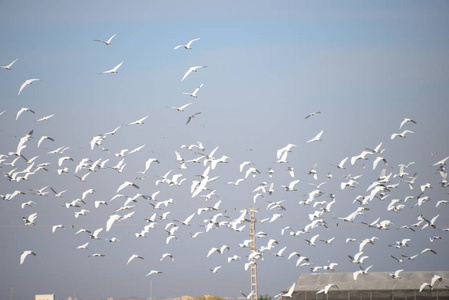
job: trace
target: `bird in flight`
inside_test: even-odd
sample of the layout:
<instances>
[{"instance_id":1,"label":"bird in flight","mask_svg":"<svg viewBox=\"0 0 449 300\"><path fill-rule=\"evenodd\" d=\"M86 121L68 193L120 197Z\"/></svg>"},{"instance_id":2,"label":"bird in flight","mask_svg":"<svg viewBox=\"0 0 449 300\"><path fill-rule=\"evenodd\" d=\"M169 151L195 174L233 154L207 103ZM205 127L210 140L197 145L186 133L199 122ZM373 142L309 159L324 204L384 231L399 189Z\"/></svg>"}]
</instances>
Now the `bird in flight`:
<instances>
[{"instance_id":1,"label":"bird in flight","mask_svg":"<svg viewBox=\"0 0 449 300\"><path fill-rule=\"evenodd\" d=\"M202 88L203 84L202 82L201 85L194 90L194 91L190 93L186 92L184 92L181 94L190 95L191 97L198 98L197 94L200 89Z\"/></svg>"},{"instance_id":2,"label":"bird in flight","mask_svg":"<svg viewBox=\"0 0 449 300\"><path fill-rule=\"evenodd\" d=\"M118 71L117 71L123 63L122 61L121 63L120 63L113 68L109 70L99 73L98 74L98 75L110 73L118 73Z\"/></svg>"},{"instance_id":3,"label":"bird in flight","mask_svg":"<svg viewBox=\"0 0 449 300\"><path fill-rule=\"evenodd\" d=\"M30 250L28 250L24 251L21 255L20 260L20 264L24 264L23 263L25 259L28 255L32 255L36 256L36 253Z\"/></svg>"},{"instance_id":4,"label":"bird in flight","mask_svg":"<svg viewBox=\"0 0 449 300\"><path fill-rule=\"evenodd\" d=\"M186 124L187 125L190 123L191 119L192 119L197 115L201 114L201 112L198 112L188 117Z\"/></svg>"},{"instance_id":5,"label":"bird in flight","mask_svg":"<svg viewBox=\"0 0 449 300\"><path fill-rule=\"evenodd\" d=\"M33 83L35 81L39 81L42 79L27 79L21 86L19 90L18 95L20 95L21 91L28 85Z\"/></svg>"},{"instance_id":6,"label":"bird in flight","mask_svg":"<svg viewBox=\"0 0 449 300\"><path fill-rule=\"evenodd\" d=\"M178 111L184 111L184 109L188 106L192 104L192 102L191 102L189 103L188 103L179 107L166 107L168 108L172 108L177 110Z\"/></svg>"},{"instance_id":7,"label":"bird in flight","mask_svg":"<svg viewBox=\"0 0 449 300\"><path fill-rule=\"evenodd\" d=\"M11 66L19 59L16 59L8 65L4 66L0 66L2 68L6 69L7 70L11 70Z\"/></svg>"},{"instance_id":8,"label":"bird in flight","mask_svg":"<svg viewBox=\"0 0 449 300\"><path fill-rule=\"evenodd\" d=\"M208 66L193 66L195 67L190 67L187 72L186 72L181 80L182 81L192 72L197 72L197 70L201 68L205 68Z\"/></svg>"},{"instance_id":9,"label":"bird in flight","mask_svg":"<svg viewBox=\"0 0 449 300\"><path fill-rule=\"evenodd\" d=\"M174 50L179 49L177 48L184 47L186 49L191 49L191 44L195 41L200 40L200 38L196 38L196 39L191 40L185 45L179 45L175 47L174 46Z\"/></svg>"},{"instance_id":10,"label":"bird in flight","mask_svg":"<svg viewBox=\"0 0 449 300\"><path fill-rule=\"evenodd\" d=\"M93 41L101 42L106 43L104 44L109 45L111 44L111 40L117 35L117 33L113 35L106 41L100 40L95 40Z\"/></svg>"}]
</instances>

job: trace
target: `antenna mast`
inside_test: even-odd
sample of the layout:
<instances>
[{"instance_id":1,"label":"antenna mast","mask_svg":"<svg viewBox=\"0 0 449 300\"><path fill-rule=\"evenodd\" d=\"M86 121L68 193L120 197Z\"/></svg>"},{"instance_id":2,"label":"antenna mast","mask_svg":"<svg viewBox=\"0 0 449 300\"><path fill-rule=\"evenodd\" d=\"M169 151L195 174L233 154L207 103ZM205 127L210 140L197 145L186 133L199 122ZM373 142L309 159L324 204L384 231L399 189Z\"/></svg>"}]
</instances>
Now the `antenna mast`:
<instances>
[{"instance_id":1,"label":"antenna mast","mask_svg":"<svg viewBox=\"0 0 449 300\"><path fill-rule=\"evenodd\" d=\"M251 296L250 300L258 300L258 295L257 274L257 261L254 257L250 266L251 274L251 291L250 289ZM256 225L255 210L250 210L249 214L250 218L250 237L251 241L250 246L250 252L252 253L256 251Z\"/></svg>"}]
</instances>

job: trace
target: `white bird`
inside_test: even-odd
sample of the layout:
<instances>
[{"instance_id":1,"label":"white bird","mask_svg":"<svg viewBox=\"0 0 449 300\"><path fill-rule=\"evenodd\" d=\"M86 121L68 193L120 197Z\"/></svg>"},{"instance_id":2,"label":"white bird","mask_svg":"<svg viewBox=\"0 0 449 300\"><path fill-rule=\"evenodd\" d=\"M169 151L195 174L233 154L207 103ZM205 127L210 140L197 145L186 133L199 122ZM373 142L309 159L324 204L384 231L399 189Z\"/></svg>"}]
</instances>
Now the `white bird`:
<instances>
[{"instance_id":1,"label":"white bird","mask_svg":"<svg viewBox=\"0 0 449 300\"><path fill-rule=\"evenodd\" d=\"M56 225L52 226L52 232L54 233L58 227L59 228L64 229L65 227L61 224Z\"/></svg>"},{"instance_id":2,"label":"white bird","mask_svg":"<svg viewBox=\"0 0 449 300\"><path fill-rule=\"evenodd\" d=\"M373 265L369 266L368 268L364 269L360 266L359 266L360 268L361 269L353 273L353 276L354 280L357 280L358 275L363 274L361 275L365 275L369 272L368 271Z\"/></svg>"},{"instance_id":3,"label":"white bird","mask_svg":"<svg viewBox=\"0 0 449 300\"><path fill-rule=\"evenodd\" d=\"M131 255L131 256L128 260L127 264L129 264L132 260L136 258L143 259L144 259L143 257L135 254Z\"/></svg>"},{"instance_id":4,"label":"white bird","mask_svg":"<svg viewBox=\"0 0 449 300\"><path fill-rule=\"evenodd\" d=\"M186 125L188 125L193 118L198 115L202 113L200 112L196 112L198 113L195 113L189 116L186 122Z\"/></svg>"},{"instance_id":5,"label":"white bird","mask_svg":"<svg viewBox=\"0 0 449 300\"><path fill-rule=\"evenodd\" d=\"M287 293L281 295L284 297L292 297L296 284L296 283L297 282L293 283L291 287L289 289Z\"/></svg>"},{"instance_id":6,"label":"white bird","mask_svg":"<svg viewBox=\"0 0 449 300\"><path fill-rule=\"evenodd\" d=\"M327 294L330 288L334 287L338 289L338 286L336 285L331 283L331 284L326 285L325 287L317 292L317 294L324 292L326 294Z\"/></svg>"},{"instance_id":7,"label":"white bird","mask_svg":"<svg viewBox=\"0 0 449 300\"><path fill-rule=\"evenodd\" d=\"M405 271L402 269L398 269L400 270L396 270L394 273L390 273L389 276L394 279L398 279L400 278L399 275L402 271Z\"/></svg>"},{"instance_id":8,"label":"white bird","mask_svg":"<svg viewBox=\"0 0 449 300\"><path fill-rule=\"evenodd\" d=\"M138 120L127 124L128 125L139 125L144 124L143 120L144 121L147 117L148 119L148 115Z\"/></svg>"},{"instance_id":9,"label":"white bird","mask_svg":"<svg viewBox=\"0 0 449 300\"><path fill-rule=\"evenodd\" d=\"M34 122L36 122L45 121L49 119L55 115L53 114L50 115L42 117L39 119Z\"/></svg>"},{"instance_id":10,"label":"white bird","mask_svg":"<svg viewBox=\"0 0 449 300\"><path fill-rule=\"evenodd\" d=\"M416 121L409 118L404 118L404 119L401 123L399 129L403 128L401 127L403 126L408 122L410 122L416 124L418 123Z\"/></svg>"},{"instance_id":11,"label":"white bird","mask_svg":"<svg viewBox=\"0 0 449 300\"><path fill-rule=\"evenodd\" d=\"M124 183L120 185L120 186L117 190L116 192L118 193L119 191L128 186L132 186L137 189L139 189L139 186L129 181L125 181Z\"/></svg>"},{"instance_id":12,"label":"white bird","mask_svg":"<svg viewBox=\"0 0 449 300\"><path fill-rule=\"evenodd\" d=\"M300 180L298 179L296 180L295 180L291 182L290 182L288 186L281 186L284 187L287 192L296 191L294 188L297 183L299 183Z\"/></svg>"},{"instance_id":13,"label":"white bird","mask_svg":"<svg viewBox=\"0 0 449 300\"><path fill-rule=\"evenodd\" d=\"M21 108L17 113L16 117L16 121L18 119L20 115L24 112L30 112L34 114L36 113L31 109L29 108Z\"/></svg>"},{"instance_id":14,"label":"white bird","mask_svg":"<svg viewBox=\"0 0 449 300\"><path fill-rule=\"evenodd\" d=\"M308 119L308 118L313 116L319 113L322 113L319 111L315 111L317 112L313 112L309 114L304 118L307 119Z\"/></svg>"},{"instance_id":15,"label":"white bird","mask_svg":"<svg viewBox=\"0 0 449 300\"><path fill-rule=\"evenodd\" d=\"M100 228L96 230L95 230L93 234L89 235L89 238L94 239L95 239L99 240L100 238L99 239L98 235L103 229L104 228Z\"/></svg>"},{"instance_id":16,"label":"white bird","mask_svg":"<svg viewBox=\"0 0 449 300\"><path fill-rule=\"evenodd\" d=\"M92 40L95 41L102 42L106 44L104 45L110 45L112 40L117 34L116 32L115 34L110 37L107 41L99 40Z\"/></svg>"},{"instance_id":17,"label":"white bird","mask_svg":"<svg viewBox=\"0 0 449 300\"><path fill-rule=\"evenodd\" d=\"M30 214L27 218L23 217L23 222L24 220L25 225L29 225L33 226L35 225L34 221L37 217L37 213L32 213L34 214Z\"/></svg>"},{"instance_id":18,"label":"white bird","mask_svg":"<svg viewBox=\"0 0 449 300\"><path fill-rule=\"evenodd\" d=\"M149 276L153 274L160 274L164 272L156 270L152 270L147 274L144 276Z\"/></svg>"},{"instance_id":19,"label":"white bird","mask_svg":"<svg viewBox=\"0 0 449 300\"><path fill-rule=\"evenodd\" d=\"M408 130L404 130L403 132L399 133L393 133L391 136L391 140L392 140L397 137L405 138L407 133L409 133L413 134L415 132Z\"/></svg>"},{"instance_id":20,"label":"white bird","mask_svg":"<svg viewBox=\"0 0 449 300\"><path fill-rule=\"evenodd\" d=\"M220 266L215 267L214 269L210 269L209 267L209 269L213 274L217 273L220 268L223 268Z\"/></svg>"},{"instance_id":21,"label":"white bird","mask_svg":"<svg viewBox=\"0 0 449 300\"><path fill-rule=\"evenodd\" d=\"M30 201L25 202L21 204L21 208L24 209L25 206L32 206L32 204L38 204L35 202L30 200Z\"/></svg>"},{"instance_id":22,"label":"white bird","mask_svg":"<svg viewBox=\"0 0 449 300\"><path fill-rule=\"evenodd\" d=\"M189 103L188 103L179 107L166 107L168 108L172 108L177 110L178 111L184 111L184 109L188 106L192 104L192 102L191 102Z\"/></svg>"},{"instance_id":23,"label":"white bird","mask_svg":"<svg viewBox=\"0 0 449 300\"><path fill-rule=\"evenodd\" d=\"M187 72L186 72L181 80L182 81L192 72L197 72L197 70L201 68L205 68L208 66L193 66L195 67L190 67Z\"/></svg>"},{"instance_id":24,"label":"white bird","mask_svg":"<svg viewBox=\"0 0 449 300\"><path fill-rule=\"evenodd\" d=\"M118 73L118 71L117 71L121 66L124 63L122 62L120 63L113 68L109 70L99 73L98 74L98 75L110 73Z\"/></svg>"},{"instance_id":25,"label":"white bird","mask_svg":"<svg viewBox=\"0 0 449 300\"><path fill-rule=\"evenodd\" d=\"M310 245L312 246L316 246L315 243L316 239L318 238L319 234L318 234L314 236L309 240L308 239L304 240Z\"/></svg>"},{"instance_id":26,"label":"white bird","mask_svg":"<svg viewBox=\"0 0 449 300\"><path fill-rule=\"evenodd\" d=\"M200 89L202 88L203 84L202 82L201 85L194 90L194 91L190 93L184 92L182 94L188 95L195 98L198 98L197 94Z\"/></svg>"},{"instance_id":27,"label":"white bird","mask_svg":"<svg viewBox=\"0 0 449 300\"><path fill-rule=\"evenodd\" d=\"M174 50L179 49L177 48L184 47L186 49L191 49L191 44L195 41L200 40L200 38L195 38L197 39L193 39L189 41L186 45L179 45L175 47L174 46Z\"/></svg>"},{"instance_id":28,"label":"white bird","mask_svg":"<svg viewBox=\"0 0 449 300\"><path fill-rule=\"evenodd\" d=\"M342 160L341 161L338 165L332 164L339 169L345 169L344 165L347 160L349 157L347 157Z\"/></svg>"},{"instance_id":29,"label":"white bird","mask_svg":"<svg viewBox=\"0 0 449 300\"><path fill-rule=\"evenodd\" d=\"M40 81L42 79L27 79L20 87L18 94L19 96L21 92L27 85L34 83L32 82L36 81Z\"/></svg>"},{"instance_id":30,"label":"white bird","mask_svg":"<svg viewBox=\"0 0 449 300\"><path fill-rule=\"evenodd\" d=\"M324 130L321 131L313 138L307 141L306 143L318 141L322 141L321 138L322 133L323 135Z\"/></svg>"},{"instance_id":31,"label":"white bird","mask_svg":"<svg viewBox=\"0 0 449 300\"><path fill-rule=\"evenodd\" d=\"M195 216L195 213L194 213L190 215L183 221L177 221L184 225L190 226L189 221L190 223L191 219Z\"/></svg>"},{"instance_id":32,"label":"white bird","mask_svg":"<svg viewBox=\"0 0 449 300\"><path fill-rule=\"evenodd\" d=\"M11 70L11 66L18 60L18 58L16 59L8 65L4 66L0 66L0 68L3 68L7 70Z\"/></svg>"},{"instance_id":33,"label":"white bird","mask_svg":"<svg viewBox=\"0 0 449 300\"><path fill-rule=\"evenodd\" d=\"M36 256L36 253L30 250L26 250L25 252L24 250L20 257L20 264L24 264L23 263L25 259L28 255L32 255Z\"/></svg>"},{"instance_id":34,"label":"white bird","mask_svg":"<svg viewBox=\"0 0 449 300\"><path fill-rule=\"evenodd\" d=\"M43 136L39 139L37 147L39 147L42 142L43 141L47 139L48 140L54 141L55 140L51 137L47 136Z\"/></svg>"},{"instance_id":35,"label":"white bird","mask_svg":"<svg viewBox=\"0 0 449 300\"><path fill-rule=\"evenodd\" d=\"M89 243L88 242L84 244L76 247L75 249L79 250L80 249L87 249L87 247Z\"/></svg>"},{"instance_id":36,"label":"white bird","mask_svg":"<svg viewBox=\"0 0 449 300\"><path fill-rule=\"evenodd\" d=\"M168 253L165 253L161 256L163 257L159 260L161 261L165 259L167 257L169 257L173 262L174 260L174 258L172 254Z\"/></svg>"}]
</instances>

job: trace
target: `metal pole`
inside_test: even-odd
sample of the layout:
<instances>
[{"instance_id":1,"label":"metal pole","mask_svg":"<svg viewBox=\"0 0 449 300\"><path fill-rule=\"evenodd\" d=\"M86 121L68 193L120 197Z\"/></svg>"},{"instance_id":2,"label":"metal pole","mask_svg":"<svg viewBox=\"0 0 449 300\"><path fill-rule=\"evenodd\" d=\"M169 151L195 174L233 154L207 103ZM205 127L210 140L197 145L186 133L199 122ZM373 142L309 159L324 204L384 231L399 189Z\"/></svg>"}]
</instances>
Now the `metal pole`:
<instances>
[{"instance_id":1,"label":"metal pole","mask_svg":"<svg viewBox=\"0 0 449 300\"><path fill-rule=\"evenodd\" d=\"M252 294L250 300L258 300L258 295L257 274L257 261L254 257L252 260L251 269L251 292ZM256 251L256 233L255 222L256 224L255 212L254 210L250 210L249 214L250 218L250 237L251 241L250 246L250 252L252 253Z\"/></svg>"}]
</instances>

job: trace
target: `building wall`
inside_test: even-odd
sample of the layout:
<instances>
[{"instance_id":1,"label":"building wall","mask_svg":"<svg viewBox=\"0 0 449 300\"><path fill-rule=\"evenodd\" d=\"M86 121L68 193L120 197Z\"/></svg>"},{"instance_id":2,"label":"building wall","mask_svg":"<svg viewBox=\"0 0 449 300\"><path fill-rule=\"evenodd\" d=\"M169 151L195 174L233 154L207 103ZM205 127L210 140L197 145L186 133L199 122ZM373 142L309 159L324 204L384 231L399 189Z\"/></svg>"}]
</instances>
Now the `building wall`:
<instances>
[{"instance_id":1,"label":"building wall","mask_svg":"<svg viewBox=\"0 0 449 300\"><path fill-rule=\"evenodd\" d=\"M55 298L54 294L42 294L38 295L35 295L35 300L55 300Z\"/></svg>"}]
</instances>

